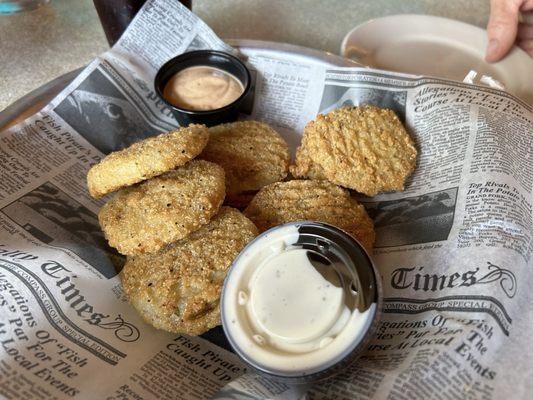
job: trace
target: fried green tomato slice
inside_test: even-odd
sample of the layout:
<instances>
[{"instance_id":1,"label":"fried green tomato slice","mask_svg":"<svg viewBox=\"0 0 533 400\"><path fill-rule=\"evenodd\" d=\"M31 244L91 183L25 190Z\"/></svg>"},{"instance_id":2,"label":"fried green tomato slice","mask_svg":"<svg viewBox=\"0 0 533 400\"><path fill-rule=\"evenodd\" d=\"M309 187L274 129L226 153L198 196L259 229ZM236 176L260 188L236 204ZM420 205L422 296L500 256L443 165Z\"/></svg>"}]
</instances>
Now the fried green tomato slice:
<instances>
[{"instance_id":1,"label":"fried green tomato slice","mask_svg":"<svg viewBox=\"0 0 533 400\"><path fill-rule=\"evenodd\" d=\"M287 143L275 130L265 123L254 121L242 121L215 126L209 129L209 142L199 157L208 161L215 162L224 168L226 175L227 194L232 196L258 190L264 186L282 180L287 176L290 159L290 155Z\"/></svg>"},{"instance_id":2,"label":"fried green tomato slice","mask_svg":"<svg viewBox=\"0 0 533 400\"><path fill-rule=\"evenodd\" d=\"M87 183L90 195L95 198L99 198L107 194L164 173L184 164L197 156L204 148L208 141L208 129L203 125L192 125L188 127L179 129L140 141L120 151L110 153L104 159L89 170L87 177Z\"/></svg>"},{"instance_id":3,"label":"fried green tomato slice","mask_svg":"<svg viewBox=\"0 0 533 400\"><path fill-rule=\"evenodd\" d=\"M298 150L295 164L290 170L295 177L325 178L331 182L369 196L373 196L380 192L399 191L404 190L405 179L415 170L417 153L414 143L394 111L371 106L339 108L325 115L319 115L315 120L308 123L305 128L301 146Z\"/></svg>"},{"instance_id":4,"label":"fried green tomato slice","mask_svg":"<svg viewBox=\"0 0 533 400\"><path fill-rule=\"evenodd\" d=\"M98 216L101 227L110 245L124 255L135 255L157 251L167 244L183 238L204 225L218 212L225 196L224 170L219 166L203 160L194 160L181 167L136 185L121 190L101 208Z\"/></svg>"},{"instance_id":5,"label":"fried green tomato slice","mask_svg":"<svg viewBox=\"0 0 533 400\"><path fill-rule=\"evenodd\" d=\"M326 223L337 227L351 235L361 243L367 250L371 251L375 238L375 234L372 221L363 206L350 196L349 191L324 180L294 180L290 181L274 183L261 189L243 213L254 222L261 232L281 224L301 220L309 220Z\"/></svg>"},{"instance_id":6,"label":"fried green tomato slice","mask_svg":"<svg viewBox=\"0 0 533 400\"><path fill-rule=\"evenodd\" d=\"M140 313L144 320L157 328L176 333L198 335L220 324L219 304L222 285L228 269L241 250L258 234L257 229L253 223L237 210L229 207L222 207L219 214L214 217L212 221L186 238L169 245L156 253L139 256L129 257L121 274L124 290L134 308Z\"/></svg>"}]
</instances>

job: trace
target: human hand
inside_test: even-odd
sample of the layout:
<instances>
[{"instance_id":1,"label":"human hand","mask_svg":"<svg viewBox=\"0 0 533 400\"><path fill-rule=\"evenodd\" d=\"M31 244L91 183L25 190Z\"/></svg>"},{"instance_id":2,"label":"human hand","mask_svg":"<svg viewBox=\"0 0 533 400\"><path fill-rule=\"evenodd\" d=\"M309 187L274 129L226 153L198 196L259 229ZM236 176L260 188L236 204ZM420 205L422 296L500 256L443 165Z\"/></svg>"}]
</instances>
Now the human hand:
<instances>
[{"instance_id":1,"label":"human hand","mask_svg":"<svg viewBox=\"0 0 533 400\"><path fill-rule=\"evenodd\" d=\"M488 39L489 40L486 55L486 61L493 62L500 60L504 57L515 43L533 58L533 0L491 0L490 5L490 15L487 27ZM524 21L519 23L519 15L521 11Z\"/></svg>"}]
</instances>

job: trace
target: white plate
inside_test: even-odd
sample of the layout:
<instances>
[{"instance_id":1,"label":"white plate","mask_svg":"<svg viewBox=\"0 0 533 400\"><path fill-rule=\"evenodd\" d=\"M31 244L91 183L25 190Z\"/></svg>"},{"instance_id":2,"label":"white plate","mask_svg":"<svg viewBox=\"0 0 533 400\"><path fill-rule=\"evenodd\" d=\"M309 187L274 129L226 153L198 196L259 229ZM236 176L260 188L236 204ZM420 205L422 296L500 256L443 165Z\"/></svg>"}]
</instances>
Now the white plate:
<instances>
[{"instance_id":1,"label":"white plate","mask_svg":"<svg viewBox=\"0 0 533 400\"><path fill-rule=\"evenodd\" d=\"M487 75L504 84L507 90L533 105L533 60L523 51L515 46L508 56L498 63L490 64L484 61L485 51L487 44L486 31L478 27L454 20L439 17L420 15L397 15L371 20L356 27L345 36L341 45L341 55L355 60L370 67L400 72L438 77L461 81L472 70L478 71L478 76Z\"/></svg>"}]
</instances>

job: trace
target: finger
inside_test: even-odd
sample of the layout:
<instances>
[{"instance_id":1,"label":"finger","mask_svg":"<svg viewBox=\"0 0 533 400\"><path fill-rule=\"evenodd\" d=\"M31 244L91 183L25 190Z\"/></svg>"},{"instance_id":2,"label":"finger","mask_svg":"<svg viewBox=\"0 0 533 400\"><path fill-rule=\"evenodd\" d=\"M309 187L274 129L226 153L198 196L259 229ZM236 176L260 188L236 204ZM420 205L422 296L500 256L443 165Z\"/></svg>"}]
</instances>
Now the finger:
<instances>
[{"instance_id":1,"label":"finger","mask_svg":"<svg viewBox=\"0 0 533 400\"><path fill-rule=\"evenodd\" d=\"M515 40L517 31L518 16L520 3L515 0L491 0L491 11L489 21L487 27L488 39L489 41L486 54L486 61L493 62L500 60L509 50L512 46Z\"/></svg>"},{"instance_id":2,"label":"finger","mask_svg":"<svg viewBox=\"0 0 533 400\"><path fill-rule=\"evenodd\" d=\"M533 39L533 25L530 25L521 23L518 27L517 34L517 39L518 41L526 39Z\"/></svg>"}]
</instances>

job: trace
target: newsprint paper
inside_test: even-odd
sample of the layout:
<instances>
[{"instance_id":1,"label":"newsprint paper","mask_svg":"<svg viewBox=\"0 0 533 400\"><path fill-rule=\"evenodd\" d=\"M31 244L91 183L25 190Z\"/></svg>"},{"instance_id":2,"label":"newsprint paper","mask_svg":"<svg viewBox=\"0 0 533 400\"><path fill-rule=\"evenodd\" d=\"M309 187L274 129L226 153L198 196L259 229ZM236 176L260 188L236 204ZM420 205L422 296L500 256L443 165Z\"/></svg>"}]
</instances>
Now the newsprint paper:
<instances>
[{"instance_id":1,"label":"newsprint paper","mask_svg":"<svg viewBox=\"0 0 533 400\"><path fill-rule=\"evenodd\" d=\"M533 108L503 91L438 79L398 74L363 68L337 68L313 61L247 49L233 49L220 40L202 21L174 0L149 0L116 46L93 62L42 111L0 133L0 395L6 399L209 399L221 390L217 398L402 399L533 399L533 265L532 260ZM97 202L88 196L85 177L88 169L107 153L176 126L168 108L155 95L152 81L158 68L172 56L203 47L236 53L248 63L255 77L255 100L249 118L267 121L282 133L294 151L306 123L317 115L344 105L372 104L393 109L404 122L419 148L418 165L404 192L360 198L375 222L377 237L373 258L383 278L384 297L380 327L361 360L335 378L307 388L290 388L251 373L230 350L219 327L200 337L171 334L147 326L125 300L118 274L124 259L106 244L95 214L106 199Z\"/></svg>"}]
</instances>

